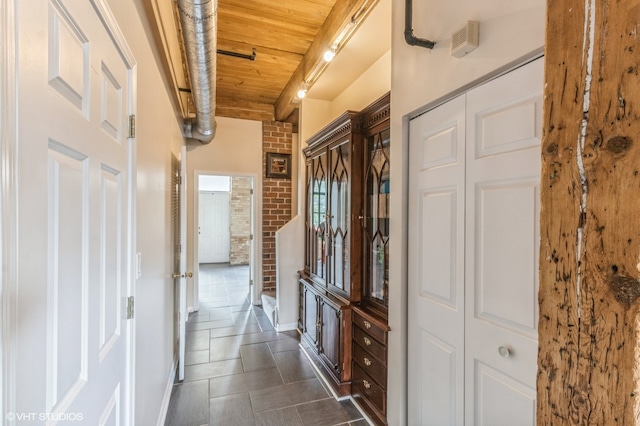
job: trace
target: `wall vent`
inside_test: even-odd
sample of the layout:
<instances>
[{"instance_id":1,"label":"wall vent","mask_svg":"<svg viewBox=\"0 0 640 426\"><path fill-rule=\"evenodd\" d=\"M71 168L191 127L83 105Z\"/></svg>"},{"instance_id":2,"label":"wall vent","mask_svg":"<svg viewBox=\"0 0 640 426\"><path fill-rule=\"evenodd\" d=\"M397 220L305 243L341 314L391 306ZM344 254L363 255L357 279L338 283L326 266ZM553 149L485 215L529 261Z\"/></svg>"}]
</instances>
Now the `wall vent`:
<instances>
[{"instance_id":1,"label":"wall vent","mask_svg":"<svg viewBox=\"0 0 640 426\"><path fill-rule=\"evenodd\" d=\"M462 29L452 34L451 45L451 55L459 59L479 46L479 21L468 21L466 25Z\"/></svg>"}]
</instances>

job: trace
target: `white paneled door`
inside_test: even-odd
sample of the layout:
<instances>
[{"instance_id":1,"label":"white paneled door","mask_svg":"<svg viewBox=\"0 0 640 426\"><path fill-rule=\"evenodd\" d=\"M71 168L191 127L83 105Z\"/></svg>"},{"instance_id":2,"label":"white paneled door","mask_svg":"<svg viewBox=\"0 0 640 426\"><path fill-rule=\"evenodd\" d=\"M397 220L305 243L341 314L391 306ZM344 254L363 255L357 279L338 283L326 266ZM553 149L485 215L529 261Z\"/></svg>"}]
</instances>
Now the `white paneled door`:
<instances>
[{"instance_id":1,"label":"white paneled door","mask_svg":"<svg viewBox=\"0 0 640 426\"><path fill-rule=\"evenodd\" d=\"M410 389L409 396L410 417L414 419L429 418L428 424L439 425L462 424L464 399L464 327L464 284L465 122L465 97L461 96L411 122L411 190L409 223L411 248L409 254L411 292L408 303L410 326L409 354L408 365L420 372L408 374L408 384Z\"/></svg>"},{"instance_id":2,"label":"white paneled door","mask_svg":"<svg viewBox=\"0 0 640 426\"><path fill-rule=\"evenodd\" d=\"M410 183L409 226L416 231L409 234L409 415L412 422L428 425L535 425L539 220L539 199L542 81L543 60L539 59L474 89L410 121Z\"/></svg>"},{"instance_id":3,"label":"white paneled door","mask_svg":"<svg viewBox=\"0 0 640 426\"><path fill-rule=\"evenodd\" d=\"M220 263L229 262L230 248L230 196L229 192L201 192L199 198L199 263Z\"/></svg>"},{"instance_id":4,"label":"white paneled door","mask_svg":"<svg viewBox=\"0 0 640 426\"><path fill-rule=\"evenodd\" d=\"M18 58L18 207L19 217L17 326L16 365L16 403L14 417L18 424L79 424L108 425L129 424L131 383L131 349L132 321L127 320L126 302L132 287L133 203L134 142L129 137L129 117L134 107L135 62L104 0L31 0L17 2Z\"/></svg>"}]
</instances>

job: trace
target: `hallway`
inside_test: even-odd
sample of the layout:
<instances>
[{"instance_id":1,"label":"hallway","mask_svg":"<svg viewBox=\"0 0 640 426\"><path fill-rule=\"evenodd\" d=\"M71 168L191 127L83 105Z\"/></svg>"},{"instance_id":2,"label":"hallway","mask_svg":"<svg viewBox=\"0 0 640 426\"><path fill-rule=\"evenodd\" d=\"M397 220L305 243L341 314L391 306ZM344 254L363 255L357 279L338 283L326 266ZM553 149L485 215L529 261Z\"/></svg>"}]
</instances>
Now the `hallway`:
<instances>
[{"instance_id":1,"label":"hallway","mask_svg":"<svg viewBox=\"0 0 640 426\"><path fill-rule=\"evenodd\" d=\"M248 296L248 266L230 266L226 264L200 264L200 311L190 315L187 326L185 380L174 385L165 424L178 426L225 425L345 425L364 426L368 424L350 400L337 401L329 394L298 346L299 336L296 331L277 333L262 309L251 305Z\"/></svg>"}]
</instances>

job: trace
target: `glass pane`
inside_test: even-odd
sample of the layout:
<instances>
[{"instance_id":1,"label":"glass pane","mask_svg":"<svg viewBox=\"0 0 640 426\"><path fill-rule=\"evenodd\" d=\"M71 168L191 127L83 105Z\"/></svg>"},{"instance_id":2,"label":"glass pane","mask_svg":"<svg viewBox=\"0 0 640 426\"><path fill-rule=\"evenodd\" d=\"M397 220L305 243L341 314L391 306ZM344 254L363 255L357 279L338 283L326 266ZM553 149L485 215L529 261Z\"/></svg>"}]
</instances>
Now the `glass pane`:
<instances>
[{"instance_id":1,"label":"glass pane","mask_svg":"<svg viewBox=\"0 0 640 426\"><path fill-rule=\"evenodd\" d=\"M331 159L332 169L330 177L331 191L330 213L329 217L330 221L331 260L330 271L330 282L337 287L344 290L348 282L349 272L349 246L347 236L348 231L349 205L349 190L348 186L349 178L349 163L348 158L349 152L347 143L336 148L331 151Z\"/></svg>"},{"instance_id":2,"label":"glass pane","mask_svg":"<svg viewBox=\"0 0 640 426\"><path fill-rule=\"evenodd\" d=\"M312 174L313 172L312 161L307 162L306 171L306 192L307 196L306 198L307 202L305 224L305 270L310 271L311 260L313 251L311 242L313 237L312 236L313 229L312 224L313 211L312 208L312 200L313 196L312 189Z\"/></svg>"},{"instance_id":3,"label":"glass pane","mask_svg":"<svg viewBox=\"0 0 640 426\"><path fill-rule=\"evenodd\" d=\"M389 203L389 129L368 138L367 142L369 155L365 181L366 194L365 207L366 224L364 233L367 265L366 275L366 295L385 305L388 305L388 259L389 221L388 217Z\"/></svg>"},{"instance_id":4,"label":"glass pane","mask_svg":"<svg viewBox=\"0 0 640 426\"><path fill-rule=\"evenodd\" d=\"M313 250L313 263L311 266L311 271L321 278L326 278L325 227L325 223L327 207L327 199L325 173L326 167L326 156L321 156L314 160L314 170L312 186L311 207L312 213L311 217L312 225L312 238L315 242Z\"/></svg>"}]
</instances>

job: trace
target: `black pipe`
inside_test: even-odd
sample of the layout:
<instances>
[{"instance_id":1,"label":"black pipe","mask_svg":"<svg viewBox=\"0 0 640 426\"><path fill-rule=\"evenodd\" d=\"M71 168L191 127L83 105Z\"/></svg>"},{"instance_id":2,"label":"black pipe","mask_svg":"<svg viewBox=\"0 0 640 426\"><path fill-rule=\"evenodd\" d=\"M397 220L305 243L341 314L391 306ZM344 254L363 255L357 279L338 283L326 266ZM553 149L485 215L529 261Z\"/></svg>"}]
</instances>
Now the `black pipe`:
<instances>
[{"instance_id":1,"label":"black pipe","mask_svg":"<svg viewBox=\"0 0 640 426\"><path fill-rule=\"evenodd\" d=\"M426 48L431 49L435 46L435 42L425 39L418 38L413 34L412 23L412 0L405 0L405 27L404 34L406 43L412 46L417 46Z\"/></svg>"},{"instance_id":2,"label":"black pipe","mask_svg":"<svg viewBox=\"0 0 640 426\"><path fill-rule=\"evenodd\" d=\"M254 48L253 47L252 54L243 54L231 51L228 51L217 49L217 53L225 55L239 58L254 61L256 57L256 49Z\"/></svg>"}]
</instances>

